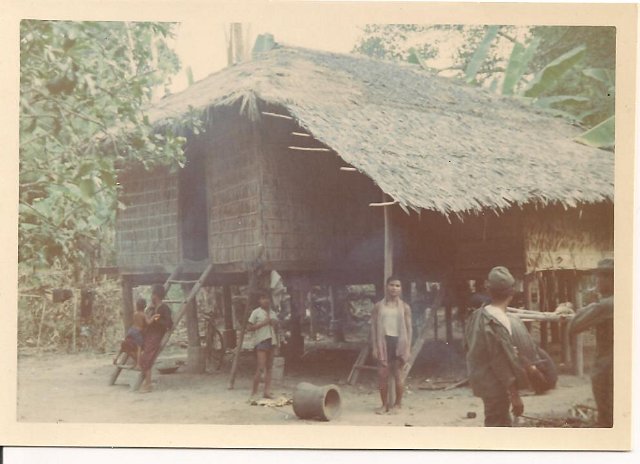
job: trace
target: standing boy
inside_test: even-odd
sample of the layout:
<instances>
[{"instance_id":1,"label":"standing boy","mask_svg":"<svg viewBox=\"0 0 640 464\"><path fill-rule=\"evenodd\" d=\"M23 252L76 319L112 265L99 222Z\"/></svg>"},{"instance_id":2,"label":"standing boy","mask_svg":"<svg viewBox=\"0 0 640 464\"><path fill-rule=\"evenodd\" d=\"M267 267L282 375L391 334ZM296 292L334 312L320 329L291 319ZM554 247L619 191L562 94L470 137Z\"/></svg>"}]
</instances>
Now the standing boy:
<instances>
[{"instance_id":1,"label":"standing boy","mask_svg":"<svg viewBox=\"0 0 640 464\"><path fill-rule=\"evenodd\" d=\"M490 303L474 311L465 330L469 379L474 394L483 399L485 418L484 425L488 427L508 427L512 424L509 409L510 405L515 416L523 415L524 407L516 385L526 383L526 375L520 364L511 336L511 324L506 312L508 304L513 299L515 280L507 268L498 265L490 271L486 284L491 299Z\"/></svg>"},{"instance_id":2,"label":"standing boy","mask_svg":"<svg viewBox=\"0 0 640 464\"><path fill-rule=\"evenodd\" d=\"M257 395L261 377L264 371L264 398L273 398L271 394L271 383L275 336L274 327L277 323L277 317L270 307L270 296L265 292L260 292L258 295L259 306L253 310L248 320L249 324L247 330L255 333L254 337L257 362L257 366L253 381L252 398Z\"/></svg>"}]
</instances>

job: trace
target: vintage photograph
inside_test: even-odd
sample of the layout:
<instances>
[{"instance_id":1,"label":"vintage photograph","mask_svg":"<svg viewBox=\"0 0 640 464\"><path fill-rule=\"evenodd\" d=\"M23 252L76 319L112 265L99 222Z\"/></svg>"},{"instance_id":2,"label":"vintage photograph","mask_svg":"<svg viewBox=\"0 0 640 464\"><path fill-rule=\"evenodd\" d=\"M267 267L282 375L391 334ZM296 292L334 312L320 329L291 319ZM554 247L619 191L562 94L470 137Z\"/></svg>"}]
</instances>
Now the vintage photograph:
<instances>
[{"instance_id":1,"label":"vintage photograph","mask_svg":"<svg viewBox=\"0 0 640 464\"><path fill-rule=\"evenodd\" d=\"M341 426L603 429L614 427L614 234L616 143L616 28L611 26L353 22L350 28L323 24L318 32L275 21L224 22L204 17L177 22L28 19L20 20L19 175L16 421L21 424L196 424L318 427Z\"/></svg>"}]
</instances>

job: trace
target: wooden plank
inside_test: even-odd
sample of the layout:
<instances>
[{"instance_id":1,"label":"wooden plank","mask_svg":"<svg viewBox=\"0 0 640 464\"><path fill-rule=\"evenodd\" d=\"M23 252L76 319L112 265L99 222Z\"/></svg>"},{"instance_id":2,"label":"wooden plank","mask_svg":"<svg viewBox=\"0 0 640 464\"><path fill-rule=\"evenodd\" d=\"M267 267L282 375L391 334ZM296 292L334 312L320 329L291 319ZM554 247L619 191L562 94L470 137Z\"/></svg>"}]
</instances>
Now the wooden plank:
<instances>
[{"instance_id":1,"label":"wooden plank","mask_svg":"<svg viewBox=\"0 0 640 464\"><path fill-rule=\"evenodd\" d=\"M349 385L353 385L357 382L359 375L360 366L364 366L364 362L365 363L370 351L371 347L371 341L369 341L361 350L348 377L347 382Z\"/></svg>"},{"instance_id":2,"label":"wooden plank","mask_svg":"<svg viewBox=\"0 0 640 464\"><path fill-rule=\"evenodd\" d=\"M411 353L408 361L404 365L400 374L403 384L409 373L428 337L428 321L433 308L428 308L427 313L425 317L425 322L421 330L420 335L413 344L411 349Z\"/></svg>"}]
</instances>

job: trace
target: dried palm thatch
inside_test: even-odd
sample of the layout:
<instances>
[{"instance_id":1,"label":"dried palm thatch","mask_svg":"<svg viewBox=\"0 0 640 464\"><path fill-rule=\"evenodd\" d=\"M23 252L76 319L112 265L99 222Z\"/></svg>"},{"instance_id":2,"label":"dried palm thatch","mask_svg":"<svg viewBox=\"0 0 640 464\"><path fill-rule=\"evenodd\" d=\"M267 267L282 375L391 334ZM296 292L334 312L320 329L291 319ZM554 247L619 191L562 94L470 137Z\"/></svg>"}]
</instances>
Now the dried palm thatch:
<instances>
[{"instance_id":1,"label":"dried palm thatch","mask_svg":"<svg viewBox=\"0 0 640 464\"><path fill-rule=\"evenodd\" d=\"M278 47L257 57L254 61L225 69L158 103L149 113L151 120L159 124L193 110L201 111L204 116L213 114L209 109L241 102L241 111L255 121L262 117L259 109L261 102L278 105L317 139L332 149L345 161L369 177L403 207L431 209L446 214L478 211L485 208L500 209L531 203L543 205L557 203L568 207L614 199L614 157L612 153L580 145L572 141L578 130L562 120L547 116L513 98L500 96L425 72L415 65L391 63L353 55L337 54L298 48Z\"/></svg>"}]
</instances>

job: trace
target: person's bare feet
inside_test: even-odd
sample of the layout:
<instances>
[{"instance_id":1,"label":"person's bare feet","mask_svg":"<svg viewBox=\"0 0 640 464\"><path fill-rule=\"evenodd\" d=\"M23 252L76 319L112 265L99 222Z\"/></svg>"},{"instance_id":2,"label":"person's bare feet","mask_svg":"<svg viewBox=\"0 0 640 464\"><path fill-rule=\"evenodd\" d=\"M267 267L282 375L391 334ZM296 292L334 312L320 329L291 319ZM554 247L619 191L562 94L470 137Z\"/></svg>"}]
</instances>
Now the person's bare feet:
<instances>
[{"instance_id":1,"label":"person's bare feet","mask_svg":"<svg viewBox=\"0 0 640 464\"><path fill-rule=\"evenodd\" d=\"M150 385L144 385L140 387L139 392L140 393L148 393L152 392L153 389L152 388Z\"/></svg>"},{"instance_id":2,"label":"person's bare feet","mask_svg":"<svg viewBox=\"0 0 640 464\"><path fill-rule=\"evenodd\" d=\"M375 414L380 415L382 415L387 414L388 410L385 406L380 406L382 407L377 408L374 410Z\"/></svg>"},{"instance_id":3,"label":"person's bare feet","mask_svg":"<svg viewBox=\"0 0 640 464\"><path fill-rule=\"evenodd\" d=\"M401 406L402 405L395 405L389 410L389 414L396 415L400 413L402 409Z\"/></svg>"},{"instance_id":4,"label":"person's bare feet","mask_svg":"<svg viewBox=\"0 0 640 464\"><path fill-rule=\"evenodd\" d=\"M263 398L268 399L274 399L274 396L270 393L265 393L263 396Z\"/></svg>"}]
</instances>

